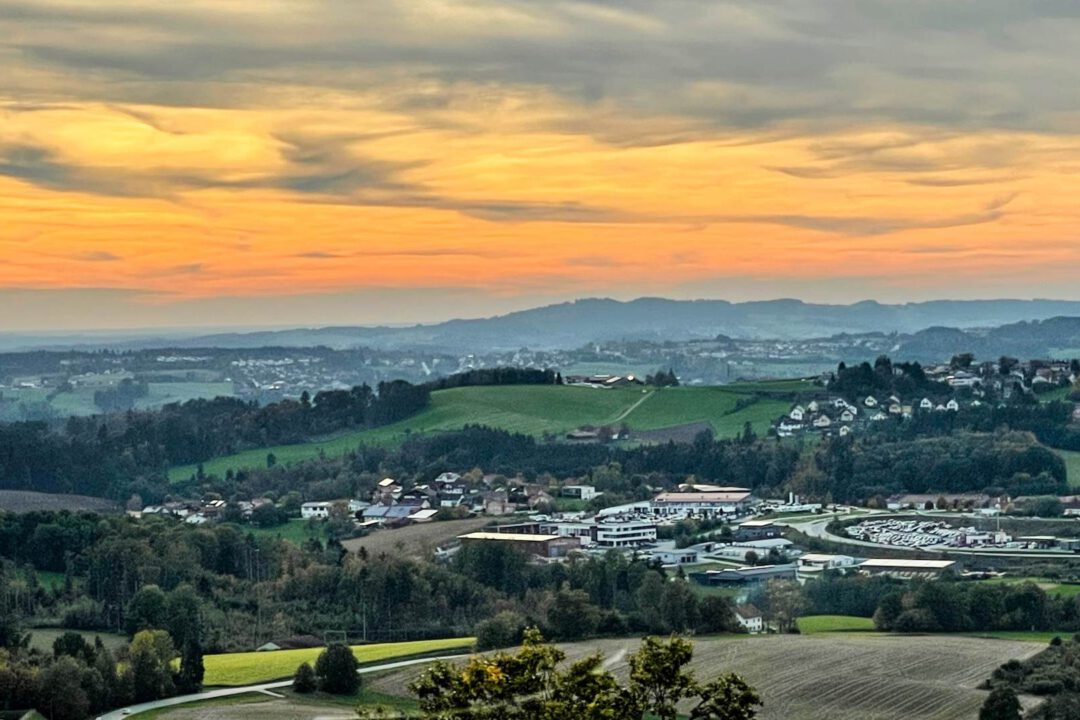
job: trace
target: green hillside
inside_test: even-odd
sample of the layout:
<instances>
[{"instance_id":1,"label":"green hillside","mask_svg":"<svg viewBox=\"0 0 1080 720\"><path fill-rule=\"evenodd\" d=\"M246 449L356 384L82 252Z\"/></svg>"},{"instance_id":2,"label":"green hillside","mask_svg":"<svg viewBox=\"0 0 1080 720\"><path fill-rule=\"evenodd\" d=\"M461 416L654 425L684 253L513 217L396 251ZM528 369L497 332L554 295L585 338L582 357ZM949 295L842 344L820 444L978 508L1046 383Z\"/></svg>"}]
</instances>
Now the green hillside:
<instances>
[{"instance_id":1,"label":"green hillside","mask_svg":"<svg viewBox=\"0 0 1080 720\"><path fill-rule=\"evenodd\" d=\"M626 425L635 430L653 430L700 422L710 423L719 437L729 437L741 432L746 422L750 422L759 434L765 434L771 420L788 410L789 402L766 398L736 411L737 403L753 398L754 385L742 385L735 389L723 387L695 387L656 389L635 388L601 389L579 387L519 385L507 386L454 388L433 393L430 406L421 413L394 424L377 429L347 433L314 442L254 450L207 461L203 470L208 474L224 474L229 468L264 467L270 452L280 464L318 457L320 453L330 456L340 455L362 444L397 444L410 435L459 429L468 424L478 424L541 437L546 433L560 435L581 426ZM172 468L169 475L174 481L190 477L195 471L194 465Z\"/></svg>"}]
</instances>

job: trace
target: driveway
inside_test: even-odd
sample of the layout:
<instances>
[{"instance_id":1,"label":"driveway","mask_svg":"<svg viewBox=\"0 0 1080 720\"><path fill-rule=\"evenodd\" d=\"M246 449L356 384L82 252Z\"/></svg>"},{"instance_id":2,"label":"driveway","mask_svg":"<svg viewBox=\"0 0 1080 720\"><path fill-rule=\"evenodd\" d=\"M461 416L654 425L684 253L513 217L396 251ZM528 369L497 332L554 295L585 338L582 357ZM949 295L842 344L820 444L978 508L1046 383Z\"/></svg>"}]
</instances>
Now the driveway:
<instances>
[{"instance_id":1,"label":"driveway","mask_svg":"<svg viewBox=\"0 0 1080 720\"><path fill-rule=\"evenodd\" d=\"M260 692L265 693L289 687L293 683L292 679L278 681L248 686L221 688L188 695L174 697L130 706L109 712L98 717L98 720L119 720L149 711L202 701ZM463 656L459 654L434 657L429 657L398 661L359 668L358 673L362 675L398 669L420 664L427 664L442 660L460 660Z\"/></svg>"}]
</instances>

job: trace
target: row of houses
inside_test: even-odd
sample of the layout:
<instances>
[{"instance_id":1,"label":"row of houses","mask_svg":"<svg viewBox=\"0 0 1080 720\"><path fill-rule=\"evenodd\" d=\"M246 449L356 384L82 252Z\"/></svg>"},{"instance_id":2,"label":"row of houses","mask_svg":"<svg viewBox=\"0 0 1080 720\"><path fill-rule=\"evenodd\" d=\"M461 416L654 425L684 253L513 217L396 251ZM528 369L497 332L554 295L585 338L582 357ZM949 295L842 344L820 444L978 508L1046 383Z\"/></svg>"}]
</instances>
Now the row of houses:
<instances>
[{"instance_id":1,"label":"row of houses","mask_svg":"<svg viewBox=\"0 0 1080 720\"><path fill-rule=\"evenodd\" d=\"M233 513L232 517L249 521L257 508L274 504L268 497L231 503L220 499L185 501L171 501L156 505L148 505L139 510L128 511L130 515L137 517L156 516L168 516L181 519L187 524L198 525L221 520Z\"/></svg>"},{"instance_id":2,"label":"row of houses","mask_svg":"<svg viewBox=\"0 0 1080 720\"><path fill-rule=\"evenodd\" d=\"M855 404L839 397L812 401L805 405L795 404L788 413L773 423L773 429L779 437L790 437L798 434L812 432L828 435L835 434L843 437L869 423L882 422L892 418L912 418L916 412L958 412L962 406L955 397L943 402L936 402L927 396L908 404L894 395L880 401L875 396L867 396ZM982 402L976 399L970 402L974 407Z\"/></svg>"}]
</instances>

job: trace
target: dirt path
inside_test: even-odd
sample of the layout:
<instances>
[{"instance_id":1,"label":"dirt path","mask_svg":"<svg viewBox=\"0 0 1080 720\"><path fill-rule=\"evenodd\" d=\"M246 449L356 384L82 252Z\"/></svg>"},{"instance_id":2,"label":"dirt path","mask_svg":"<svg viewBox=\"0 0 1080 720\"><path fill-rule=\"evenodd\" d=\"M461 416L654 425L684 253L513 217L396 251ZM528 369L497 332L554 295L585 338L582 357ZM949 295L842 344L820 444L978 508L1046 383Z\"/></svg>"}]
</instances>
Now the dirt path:
<instances>
[{"instance_id":1,"label":"dirt path","mask_svg":"<svg viewBox=\"0 0 1080 720\"><path fill-rule=\"evenodd\" d=\"M608 423L607 424L613 425L621 422L636 410L645 402L655 395L657 391L650 391L622 412Z\"/></svg>"}]
</instances>

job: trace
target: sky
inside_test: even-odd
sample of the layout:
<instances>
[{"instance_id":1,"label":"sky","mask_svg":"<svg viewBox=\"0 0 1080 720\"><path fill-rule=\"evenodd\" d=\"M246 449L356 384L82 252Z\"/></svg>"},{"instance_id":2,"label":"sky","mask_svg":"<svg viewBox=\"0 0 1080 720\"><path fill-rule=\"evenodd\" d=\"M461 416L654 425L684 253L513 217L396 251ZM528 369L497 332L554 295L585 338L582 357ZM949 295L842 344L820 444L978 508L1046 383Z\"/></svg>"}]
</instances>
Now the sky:
<instances>
[{"instance_id":1,"label":"sky","mask_svg":"<svg viewBox=\"0 0 1080 720\"><path fill-rule=\"evenodd\" d=\"M0 0L0 331L175 326L395 323L489 315L577 297L800 298L821 302L1003 297L1080 299L1080 5L1074 1L744 0L192 0Z\"/></svg>"}]
</instances>

